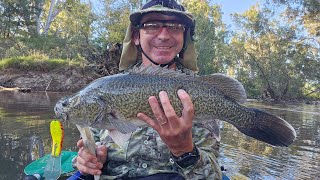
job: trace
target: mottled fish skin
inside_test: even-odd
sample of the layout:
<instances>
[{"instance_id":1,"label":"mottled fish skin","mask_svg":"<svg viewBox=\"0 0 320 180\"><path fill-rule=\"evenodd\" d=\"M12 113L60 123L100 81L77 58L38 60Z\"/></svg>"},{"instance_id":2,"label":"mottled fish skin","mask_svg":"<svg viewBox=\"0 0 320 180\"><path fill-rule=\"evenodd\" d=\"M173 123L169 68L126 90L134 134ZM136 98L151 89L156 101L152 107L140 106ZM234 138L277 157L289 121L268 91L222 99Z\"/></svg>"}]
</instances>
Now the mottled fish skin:
<instances>
[{"instance_id":1,"label":"mottled fish skin","mask_svg":"<svg viewBox=\"0 0 320 180\"><path fill-rule=\"evenodd\" d=\"M145 113L152 118L154 116L148 103L148 97L153 96L158 97L159 91L166 91L178 116L181 116L182 105L177 95L178 89L183 89L191 96L195 111L195 121L209 122L213 119L219 119L231 123L244 134L273 145L282 146L288 146L293 142L296 136L295 131L291 125L281 118L260 110L252 108L248 108L238 103L239 102L243 103L246 98L245 91L242 85L237 81L221 74L216 74L209 76L201 77L193 75L187 75L173 70L161 69L161 67L135 67L130 71L115 75L103 77L96 80L74 95L70 97L62 99L56 104L55 111L57 116L81 126L88 126L107 129L116 129L123 133L133 132L137 127L146 125L143 121L138 120L136 116L140 111Z\"/></svg>"}]
</instances>

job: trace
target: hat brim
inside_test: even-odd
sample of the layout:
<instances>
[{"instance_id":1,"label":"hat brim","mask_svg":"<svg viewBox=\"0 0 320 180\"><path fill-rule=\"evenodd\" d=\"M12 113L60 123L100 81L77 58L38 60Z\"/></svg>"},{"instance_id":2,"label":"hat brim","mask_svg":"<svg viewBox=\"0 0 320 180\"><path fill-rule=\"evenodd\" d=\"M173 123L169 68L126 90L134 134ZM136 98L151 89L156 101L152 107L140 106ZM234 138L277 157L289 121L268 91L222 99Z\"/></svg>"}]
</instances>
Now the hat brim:
<instances>
[{"instance_id":1,"label":"hat brim","mask_svg":"<svg viewBox=\"0 0 320 180\"><path fill-rule=\"evenodd\" d=\"M130 16L130 20L133 25L139 25L140 21L144 15L151 13L159 13L167 15L174 15L180 18L187 26L191 27L194 23L193 17L192 14L185 12L176 10L161 6L154 6L156 7L152 7L136 12L132 13Z\"/></svg>"}]
</instances>

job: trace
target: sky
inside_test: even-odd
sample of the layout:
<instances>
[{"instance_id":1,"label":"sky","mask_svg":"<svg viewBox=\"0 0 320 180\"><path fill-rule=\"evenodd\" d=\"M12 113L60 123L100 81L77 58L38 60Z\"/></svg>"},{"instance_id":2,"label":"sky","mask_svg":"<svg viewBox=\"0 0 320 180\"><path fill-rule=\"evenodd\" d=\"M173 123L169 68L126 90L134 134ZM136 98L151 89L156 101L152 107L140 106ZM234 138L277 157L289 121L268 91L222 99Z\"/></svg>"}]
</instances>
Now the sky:
<instances>
[{"instance_id":1,"label":"sky","mask_svg":"<svg viewBox=\"0 0 320 180\"><path fill-rule=\"evenodd\" d=\"M230 13L242 13L249 9L252 6L260 2L262 0L210 0L211 3L221 5L221 9L224 14L223 15L222 20L224 23L228 25L232 24Z\"/></svg>"},{"instance_id":2,"label":"sky","mask_svg":"<svg viewBox=\"0 0 320 180\"><path fill-rule=\"evenodd\" d=\"M232 22L230 14L233 13L242 13L247 10L252 6L262 1L263 0L210 0L208 1L212 4L216 4L221 5L222 11L224 13L222 19L224 23L228 25L232 25ZM97 12L98 11L101 9L102 5L98 3L100 1L91 1L94 2L94 9L95 7ZM142 1L144 2L148 1L146 0ZM87 0L83 0L85 1Z\"/></svg>"}]
</instances>

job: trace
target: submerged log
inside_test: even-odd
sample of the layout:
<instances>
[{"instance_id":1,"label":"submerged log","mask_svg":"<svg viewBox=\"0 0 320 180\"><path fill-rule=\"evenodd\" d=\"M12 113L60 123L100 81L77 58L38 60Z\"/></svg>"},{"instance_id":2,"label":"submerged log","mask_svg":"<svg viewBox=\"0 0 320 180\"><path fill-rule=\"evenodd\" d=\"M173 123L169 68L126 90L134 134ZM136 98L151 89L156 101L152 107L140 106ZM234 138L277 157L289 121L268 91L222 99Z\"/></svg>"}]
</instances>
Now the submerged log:
<instances>
[{"instance_id":1,"label":"submerged log","mask_svg":"<svg viewBox=\"0 0 320 180\"><path fill-rule=\"evenodd\" d=\"M31 92L31 88L21 88L17 87L9 88L1 86L0 87L0 91L16 91L24 93L30 93Z\"/></svg>"}]
</instances>

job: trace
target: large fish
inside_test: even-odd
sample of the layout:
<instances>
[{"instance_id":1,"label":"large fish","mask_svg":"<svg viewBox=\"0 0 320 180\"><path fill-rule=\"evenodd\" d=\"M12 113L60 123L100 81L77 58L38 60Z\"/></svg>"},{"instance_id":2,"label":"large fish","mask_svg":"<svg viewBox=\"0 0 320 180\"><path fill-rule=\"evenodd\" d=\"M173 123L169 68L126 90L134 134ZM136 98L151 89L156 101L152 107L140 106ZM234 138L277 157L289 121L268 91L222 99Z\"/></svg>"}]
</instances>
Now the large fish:
<instances>
[{"instance_id":1,"label":"large fish","mask_svg":"<svg viewBox=\"0 0 320 180\"><path fill-rule=\"evenodd\" d=\"M62 99L58 101L54 109L57 117L64 120L70 121L82 127L94 127L102 129L115 130L121 134L126 134L134 131L137 127L146 126L144 122L140 120L136 117L139 112L143 112L152 117L154 116L148 103L149 96L158 96L159 91L166 91L177 114L181 116L182 105L177 95L178 89L183 89L191 96L195 111L195 115L194 122L199 121L205 123L209 123L214 119L219 119L230 123L243 133L254 138L272 145L281 146L289 146L294 140L296 136L296 132L291 125L281 118L261 110L253 108L250 108L240 105L246 101L246 95L243 86L236 80L221 74L216 74L204 76L187 75L181 72L165 68L148 66L149 67L140 66L119 74L103 77L94 81L74 95Z\"/></svg>"}]
</instances>

